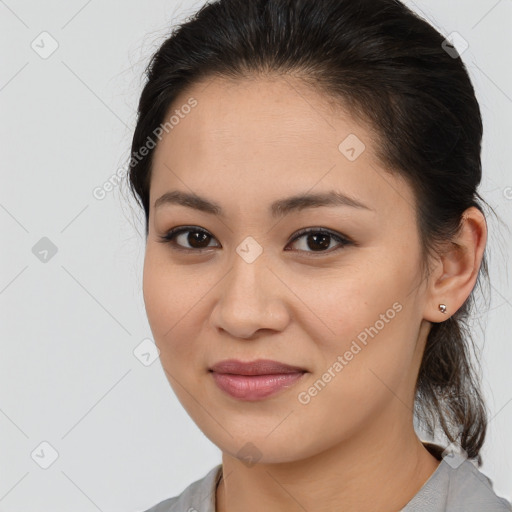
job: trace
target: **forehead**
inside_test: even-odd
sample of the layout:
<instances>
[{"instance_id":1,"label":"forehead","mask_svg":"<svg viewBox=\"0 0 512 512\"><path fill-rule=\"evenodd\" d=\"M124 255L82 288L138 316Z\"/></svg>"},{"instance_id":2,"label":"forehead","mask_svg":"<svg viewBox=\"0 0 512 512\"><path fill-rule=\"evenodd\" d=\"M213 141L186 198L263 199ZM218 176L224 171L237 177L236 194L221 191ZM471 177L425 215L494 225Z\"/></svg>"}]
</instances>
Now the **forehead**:
<instances>
[{"instance_id":1,"label":"forehead","mask_svg":"<svg viewBox=\"0 0 512 512\"><path fill-rule=\"evenodd\" d=\"M152 207L156 198L169 189L194 190L210 197L217 191L228 192L231 201L274 199L312 190L321 191L334 189L360 199L384 209L395 203L397 194L412 205L412 195L405 182L383 170L375 154L375 135L370 128L357 121L330 99L298 80L287 77L283 78L229 80L215 78L196 84L182 93L174 102L166 117L174 116L173 128L164 134L155 150L150 193ZM193 108L183 107L192 104Z\"/></svg>"},{"instance_id":2,"label":"forehead","mask_svg":"<svg viewBox=\"0 0 512 512\"><path fill-rule=\"evenodd\" d=\"M215 78L196 84L178 96L167 114L167 118L185 108L192 98L198 104L187 114L182 116L156 151L175 148L188 141L193 143L195 154L216 159L220 158L218 148L229 151L234 157L249 151L260 154L264 150L262 156L279 158L283 150L292 150L298 158L309 155L317 157L329 147L326 159L338 156L338 145L348 134L356 132L357 136L366 143L366 151L373 151L369 130L357 123L328 97L313 89L297 79L286 77L231 80Z\"/></svg>"}]
</instances>

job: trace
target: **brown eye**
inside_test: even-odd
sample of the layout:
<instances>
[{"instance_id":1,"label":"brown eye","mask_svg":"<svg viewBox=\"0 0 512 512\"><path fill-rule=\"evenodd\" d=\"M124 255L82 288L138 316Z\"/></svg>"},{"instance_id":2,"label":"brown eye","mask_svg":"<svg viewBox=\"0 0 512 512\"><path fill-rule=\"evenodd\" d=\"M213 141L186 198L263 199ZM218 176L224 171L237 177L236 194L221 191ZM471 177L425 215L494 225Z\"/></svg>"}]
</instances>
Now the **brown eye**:
<instances>
[{"instance_id":1,"label":"brown eye","mask_svg":"<svg viewBox=\"0 0 512 512\"><path fill-rule=\"evenodd\" d=\"M165 235L161 237L159 241L165 243L169 243L179 250L201 250L209 248L210 241L214 239L207 231L193 227L182 227L180 228L176 228L170 231Z\"/></svg>"},{"instance_id":2,"label":"brown eye","mask_svg":"<svg viewBox=\"0 0 512 512\"><path fill-rule=\"evenodd\" d=\"M323 229L315 228L317 229L311 229L303 230L297 234L293 240L294 243L304 237L304 242L299 250L303 252L322 253L329 252L333 252L345 246L352 244L352 242L342 235ZM333 241L337 242L338 246L336 249L328 251Z\"/></svg>"}]
</instances>

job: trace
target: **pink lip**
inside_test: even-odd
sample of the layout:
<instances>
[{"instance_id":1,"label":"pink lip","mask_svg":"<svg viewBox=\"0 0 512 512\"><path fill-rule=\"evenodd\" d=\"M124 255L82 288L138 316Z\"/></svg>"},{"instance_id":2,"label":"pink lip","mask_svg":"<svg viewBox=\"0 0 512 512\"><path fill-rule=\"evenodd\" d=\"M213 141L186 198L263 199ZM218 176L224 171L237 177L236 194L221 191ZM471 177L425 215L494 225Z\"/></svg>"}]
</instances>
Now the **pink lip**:
<instances>
[{"instance_id":1,"label":"pink lip","mask_svg":"<svg viewBox=\"0 0 512 512\"><path fill-rule=\"evenodd\" d=\"M261 359L244 363L237 360L226 360L213 365L210 370L216 383L219 388L234 398L251 401L259 400L274 394L284 388L291 386L306 373L304 369L275 361Z\"/></svg>"}]
</instances>

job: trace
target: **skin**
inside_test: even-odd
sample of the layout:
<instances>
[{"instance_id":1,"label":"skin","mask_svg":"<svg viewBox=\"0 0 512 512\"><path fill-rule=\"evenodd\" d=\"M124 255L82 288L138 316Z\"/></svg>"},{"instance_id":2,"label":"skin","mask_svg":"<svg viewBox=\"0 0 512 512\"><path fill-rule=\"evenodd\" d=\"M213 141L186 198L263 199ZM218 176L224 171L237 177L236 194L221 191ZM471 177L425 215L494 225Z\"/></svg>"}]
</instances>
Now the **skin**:
<instances>
[{"instance_id":1,"label":"skin","mask_svg":"<svg viewBox=\"0 0 512 512\"><path fill-rule=\"evenodd\" d=\"M485 219L476 208L467 209L460 233L448 250L431 262L432 272L427 280L422 272L422 259L413 191L405 180L385 170L376 158L374 133L362 123L295 78L258 78L232 81L217 78L194 85L174 101L173 110L194 97L199 104L160 140L154 154L150 193L150 215L143 276L143 292L148 318L166 376L183 407L208 438L222 450L223 478L216 492L216 512L276 510L323 512L343 508L344 512L397 511L406 505L440 464L424 447L413 429L414 388L430 323L444 321L461 306L475 285L487 237ZM234 399L216 387L208 367L228 357L248 361L264 357L302 367L308 371L298 383L266 399L252 402ZM273 201L304 192L341 191L369 206L369 210L347 206L327 206L305 209L275 220L267 211ZM397 302L402 308L307 405L299 402L298 394L309 389L365 329L373 325ZM202 252L182 252L158 240L176 226L198 226L210 234ZM155 209L155 200L170 190L192 192L221 204L225 218L172 203ZM356 242L342 247L335 238L327 238L328 249L318 249L306 236L294 237L300 228L325 228ZM355 161L348 160L337 147L349 134L355 134L367 147ZM250 264L235 251L249 235L263 248L263 253ZM256 455L249 442L257 448L259 459L255 465L247 464L238 453L242 447ZM187 232L174 242L193 251ZM447 315L438 310L439 303L447 304Z\"/></svg>"}]
</instances>

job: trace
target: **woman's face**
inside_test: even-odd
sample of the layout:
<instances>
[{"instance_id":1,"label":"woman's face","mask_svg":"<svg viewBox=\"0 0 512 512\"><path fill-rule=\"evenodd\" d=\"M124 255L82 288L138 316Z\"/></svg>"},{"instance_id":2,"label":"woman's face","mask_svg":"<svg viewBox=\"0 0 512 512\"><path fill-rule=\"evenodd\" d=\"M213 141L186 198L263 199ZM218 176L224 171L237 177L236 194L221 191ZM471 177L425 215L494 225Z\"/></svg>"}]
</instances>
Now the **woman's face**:
<instances>
[{"instance_id":1,"label":"woman's face","mask_svg":"<svg viewBox=\"0 0 512 512\"><path fill-rule=\"evenodd\" d=\"M143 292L148 318L167 378L184 408L207 437L223 451L233 456L254 456L262 463L300 460L343 442L379 433L410 421L415 382L429 325L424 319L428 298L421 272L420 246L412 191L404 181L384 171L377 160L370 131L340 110L335 113L322 96L293 79L227 81L217 79L195 85L179 97L169 115L176 115L155 150L151 182L149 230L144 265ZM269 395L234 396L219 387L211 366L226 359L246 361L269 359L304 369L305 373ZM317 205L306 199L287 202L289 197L331 194L346 195L362 205L349 202ZM199 196L204 202L157 200L172 191ZM160 242L173 227L189 227L166 243ZM217 204L218 211L197 208L207 202ZM306 227L311 234L297 234Z\"/></svg>"}]
</instances>

